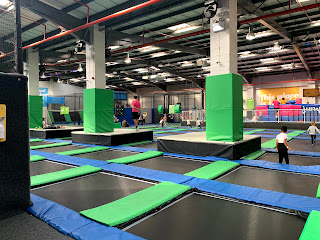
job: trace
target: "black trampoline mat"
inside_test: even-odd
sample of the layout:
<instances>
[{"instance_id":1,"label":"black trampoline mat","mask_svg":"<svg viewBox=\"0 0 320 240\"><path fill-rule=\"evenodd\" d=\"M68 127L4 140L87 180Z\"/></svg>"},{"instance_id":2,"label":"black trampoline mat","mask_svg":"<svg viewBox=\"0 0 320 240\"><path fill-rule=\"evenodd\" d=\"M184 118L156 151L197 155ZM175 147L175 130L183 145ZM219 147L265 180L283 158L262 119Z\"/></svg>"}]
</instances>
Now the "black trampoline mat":
<instances>
[{"instance_id":1,"label":"black trampoline mat","mask_svg":"<svg viewBox=\"0 0 320 240\"><path fill-rule=\"evenodd\" d=\"M87 147L75 145L64 145L66 146L51 147L49 148L37 149L35 150L39 151L54 153L68 151L82 149Z\"/></svg>"},{"instance_id":2,"label":"black trampoline mat","mask_svg":"<svg viewBox=\"0 0 320 240\"><path fill-rule=\"evenodd\" d=\"M30 142L30 146L37 146L49 144L52 144L52 142L41 141L39 142Z\"/></svg>"},{"instance_id":3,"label":"black trampoline mat","mask_svg":"<svg viewBox=\"0 0 320 240\"><path fill-rule=\"evenodd\" d=\"M81 154L75 156L77 157L91 159L100 160L104 160L104 161L129 156L134 155L139 153L135 152L123 151L114 150L108 149L110 150L106 150L89 153Z\"/></svg>"},{"instance_id":4,"label":"black trampoline mat","mask_svg":"<svg viewBox=\"0 0 320 240\"><path fill-rule=\"evenodd\" d=\"M68 240L73 238L64 235L47 224L39 219L23 211L15 211L14 213L10 212L5 214L1 216L0 221L0 239L5 240L12 240L16 239L25 240L41 240L45 239L60 240Z\"/></svg>"},{"instance_id":5,"label":"black trampoline mat","mask_svg":"<svg viewBox=\"0 0 320 240\"><path fill-rule=\"evenodd\" d=\"M209 239L230 240L271 240L298 239L304 226L305 221L295 216L258 207L214 198L195 194L193 194L166 209L126 230L131 233L146 239L159 240L205 240Z\"/></svg>"},{"instance_id":6,"label":"black trampoline mat","mask_svg":"<svg viewBox=\"0 0 320 240\"><path fill-rule=\"evenodd\" d=\"M30 164L30 175L33 176L47 173L59 171L69 169L73 167L62 164L52 162L44 160L43 161L39 161L31 163Z\"/></svg>"},{"instance_id":7,"label":"black trampoline mat","mask_svg":"<svg viewBox=\"0 0 320 240\"><path fill-rule=\"evenodd\" d=\"M157 142L150 142L152 143L139 144L135 145L131 145L130 147L137 147L144 148L157 149Z\"/></svg>"},{"instance_id":8,"label":"black trampoline mat","mask_svg":"<svg viewBox=\"0 0 320 240\"><path fill-rule=\"evenodd\" d=\"M318 138L314 146L311 146L311 138L310 136L310 140L294 139L288 142L289 147L293 149L291 150L298 151L316 152L320 152L320 140L318 135Z\"/></svg>"},{"instance_id":9,"label":"black trampoline mat","mask_svg":"<svg viewBox=\"0 0 320 240\"><path fill-rule=\"evenodd\" d=\"M73 210L78 212L106 204L124 197L154 185L133 179L101 173L96 173L87 176L63 182L32 190L32 193L49 200L53 201Z\"/></svg>"},{"instance_id":10,"label":"black trampoline mat","mask_svg":"<svg viewBox=\"0 0 320 240\"><path fill-rule=\"evenodd\" d=\"M176 173L180 174L184 174L210 164L209 162L197 161L183 159L167 157L163 156L153 158L142 161L136 162L129 165L131 165L144 168L157 170Z\"/></svg>"},{"instance_id":11,"label":"black trampoline mat","mask_svg":"<svg viewBox=\"0 0 320 240\"><path fill-rule=\"evenodd\" d=\"M316 165L320 165L320 158L318 157L303 156L297 155L289 155L289 163L292 165L311 166ZM261 160L273 162L278 163L279 161L278 157L278 153L266 153L257 159L257 160ZM284 159L283 162L284 163L285 163Z\"/></svg>"},{"instance_id":12,"label":"black trampoline mat","mask_svg":"<svg viewBox=\"0 0 320 240\"><path fill-rule=\"evenodd\" d=\"M315 197L319 183L320 177L293 173L287 172L283 172L271 170L261 169L250 167L240 167L234 171L218 179L218 181L223 182L246 186L280 192L311 197Z\"/></svg>"}]
</instances>

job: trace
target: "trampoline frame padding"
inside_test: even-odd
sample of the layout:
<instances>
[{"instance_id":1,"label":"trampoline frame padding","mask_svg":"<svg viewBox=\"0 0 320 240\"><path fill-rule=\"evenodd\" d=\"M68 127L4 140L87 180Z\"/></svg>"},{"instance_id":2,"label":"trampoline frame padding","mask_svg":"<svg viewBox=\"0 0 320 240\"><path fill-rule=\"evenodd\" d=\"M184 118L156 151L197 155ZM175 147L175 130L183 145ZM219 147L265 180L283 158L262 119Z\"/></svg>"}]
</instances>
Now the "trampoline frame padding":
<instances>
[{"instance_id":1,"label":"trampoline frame padding","mask_svg":"<svg viewBox=\"0 0 320 240\"><path fill-rule=\"evenodd\" d=\"M83 127L65 127L67 128L51 129L30 129L30 137L35 138L47 139L52 138L58 138L71 137L73 131L83 131Z\"/></svg>"}]
</instances>

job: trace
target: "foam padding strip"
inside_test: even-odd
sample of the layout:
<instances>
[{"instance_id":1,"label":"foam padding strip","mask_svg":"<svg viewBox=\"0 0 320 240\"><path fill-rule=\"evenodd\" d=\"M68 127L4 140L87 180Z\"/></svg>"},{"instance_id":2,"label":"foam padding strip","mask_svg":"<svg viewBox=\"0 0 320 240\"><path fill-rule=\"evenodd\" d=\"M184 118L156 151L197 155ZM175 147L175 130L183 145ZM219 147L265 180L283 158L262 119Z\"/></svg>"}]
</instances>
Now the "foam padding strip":
<instances>
[{"instance_id":1,"label":"foam padding strip","mask_svg":"<svg viewBox=\"0 0 320 240\"><path fill-rule=\"evenodd\" d=\"M320 235L320 212L318 211L311 211L311 212L309 215L303 230L299 239L300 240L318 240Z\"/></svg>"},{"instance_id":2,"label":"foam padding strip","mask_svg":"<svg viewBox=\"0 0 320 240\"><path fill-rule=\"evenodd\" d=\"M320 210L320 199L309 197L290 194L255 188L233 184L203 179L195 178L185 183L185 184L193 188L197 188L198 190L215 194L228 197L242 200L281 208L287 209L291 209L309 213L313 210Z\"/></svg>"},{"instance_id":3,"label":"foam padding strip","mask_svg":"<svg viewBox=\"0 0 320 240\"><path fill-rule=\"evenodd\" d=\"M317 190L316 198L320 199L320 183Z\"/></svg>"},{"instance_id":4,"label":"foam padding strip","mask_svg":"<svg viewBox=\"0 0 320 240\"><path fill-rule=\"evenodd\" d=\"M170 130L171 132L180 131L187 131L189 129L185 129L181 128L180 129L176 129Z\"/></svg>"},{"instance_id":5,"label":"foam padding strip","mask_svg":"<svg viewBox=\"0 0 320 240\"><path fill-rule=\"evenodd\" d=\"M59 152L55 154L63 155L67 155L69 156L79 154L89 153L98 151L110 149L108 147L98 146L97 147L93 147L80 149L68 151L60 152Z\"/></svg>"},{"instance_id":6,"label":"foam padding strip","mask_svg":"<svg viewBox=\"0 0 320 240\"><path fill-rule=\"evenodd\" d=\"M26 210L31 214L45 222L57 230L64 234L72 237L76 239L87 239L85 240L93 239L98 240L102 239L111 240L115 239L120 240L144 240L141 238L115 228L106 226L93 221L82 216L78 213L72 210L61 205L46 199L40 197L33 194L31 194L31 199L34 205L30 207Z\"/></svg>"},{"instance_id":7,"label":"foam padding strip","mask_svg":"<svg viewBox=\"0 0 320 240\"><path fill-rule=\"evenodd\" d=\"M45 157L49 160L56 162L68 164L77 166L81 166L90 165L96 167L98 167L102 165L111 164L105 161L90 159L82 158L73 156L61 155L56 154L52 153L43 152L32 150L29 152L33 155L37 155Z\"/></svg>"},{"instance_id":8,"label":"foam padding strip","mask_svg":"<svg viewBox=\"0 0 320 240\"><path fill-rule=\"evenodd\" d=\"M208 179L212 179L216 178L221 175L240 165L241 164L239 164L235 162L221 161L217 161L210 164L190 172L183 175L199 178Z\"/></svg>"},{"instance_id":9,"label":"foam padding strip","mask_svg":"<svg viewBox=\"0 0 320 240\"><path fill-rule=\"evenodd\" d=\"M111 160L107 160L109 161L107 162L118 163L124 164L131 163L144 160L151 158L156 157L163 155L163 152L157 151L148 151L146 152L129 156L115 159Z\"/></svg>"},{"instance_id":10,"label":"foam padding strip","mask_svg":"<svg viewBox=\"0 0 320 240\"><path fill-rule=\"evenodd\" d=\"M252 153L242 158L245 159L250 160L254 160L258 158L267 152L265 151L258 150L258 151Z\"/></svg>"},{"instance_id":11,"label":"foam padding strip","mask_svg":"<svg viewBox=\"0 0 320 240\"><path fill-rule=\"evenodd\" d=\"M79 212L83 215L98 222L111 226L115 226L124 223L133 219L145 213L150 211L159 206L169 201L187 191L191 189L189 186L181 185L169 182L163 182L161 183L125 197L105 205L100 206L95 208Z\"/></svg>"},{"instance_id":12,"label":"foam padding strip","mask_svg":"<svg viewBox=\"0 0 320 240\"><path fill-rule=\"evenodd\" d=\"M37 155L34 155L30 156L30 162L34 162L43 160L47 159L45 157Z\"/></svg>"},{"instance_id":13,"label":"foam padding strip","mask_svg":"<svg viewBox=\"0 0 320 240\"><path fill-rule=\"evenodd\" d=\"M127 146L119 145L121 146L109 146L110 149L116 149L125 151L138 152L142 153L150 151L150 149L146 148L135 147ZM157 149L153 150L156 151L156 150Z\"/></svg>"},{"instance_id":14,"label":"foam padding strip","mask_svg":"<svg viewBox=\"0 0 320 240\"><path fill-rule=\"evenodd\" d=\"M171 131L166 130L168 131L156 131L153 133L157 134L161 134L168 133Z\"/></svg>"},{"instance_id":15,"label":"foam padding strip","mask_svg":"<svg viewBox=\"0 0 320 240\"><path fill-rule=\"evenodd\" d=\"M291 155L298 155L305 156L320 157L320 152L314 152L298 151L290 150L287 152ZM277 150L273 149L263 149L261 150L266 150L268 152L272 152L277 153Z\"/></svg>"},{"instance_id":16,"label":"foam padding strip","mask_svg":"<svg viewBox=\"0 0 320 240\"><path fill-rule=\"evenodd\" d=\"M86 165L84 166L78 167L64 170L60 171L43 174L34 176L31 177L31 186L37 186L50 183L59 181L72 178L79 176L85 175L91 173L97 172L103 169L95 167L87 165Z\"/></svg>"},{"instance_id":17,"label":"foam padding strip","mask_svg":"<svg viewBox=\"0 0 320 240\"><path fill-rule=\"evenodd\" d=\"M62 146L70 145L73 143L69 142L62 142L58 143L48 144L36 146L30 146L30 150L40 149L47 148Z\"/></svg>"},{"instance_id":18,"label":"foam padding strip","mask_svg":"<svg viewBox=\"0 0 320 240\"><path fill-rule=\"evenodd\" d=\"M181 184L188 181L192 179L194 177L191 177L179 174L162 171L150 169L143 168L129 165L112 163L110 164L100 166L102 169L108 171L122 174L134 177L160 182L169 181L174 183Z\"/></svg>"},{"instance_id":19,"label":"foam padding strip","mask_svg":"<svg viewBox=\"0 0 320 240\"><path fill-rule=\"evenodd\" d=\"M33 139L30 139L30 143L36 142L40 142L44 140L37 138Z\"/></svg>"},{"instance_id":20,"label":"foam padding strip","mask_svg":"<svg viewBox=\"0 0 320 240\"><path fill-rule=\"evenodd\" d=\"M128 146L137 145L149 143L152 143L152 141L140 141L142 142L138 142L132 143L124 144L121 146Z\"/></svg>"},{"instance_id":21,"label":"foam padding strip","mask_svg":"<svg viewBox=\"0 0 320 240\"><path fill-rule=\"evenodd\" d=\"M166 152L165 151L164 156L169 156L182 158L193 159L209 161L217 161L221 160L222 161L229 161L228 159L219 157L211 156L206 156L206 157L190 155L183 154L171 153Z\"/></svg>"},{"instance_id":22,"label":"foam padding strip","mask_svg":"<svg viewBox=\"0 0 320 240\"><path fill-rule=\"evenodd\" d=\"M262 132L266 130L267 129L255 129L250 131L257 132Z\"/></svg>"},{"instance_id":23,"label":"foam padding strip","mask_svg":"<svg viewBox=\"0 0 320 240\"><path fill-rule=\"evenodd\" d=\"M287 134L287 135L291 137L296 137L300 135L301 133L305 133L307 131L294 131Z\"/></svg>"},{"instance_id":24,"label":"foam padding strip","mask_svg":"<svg viewBox=\"0 0 320 240\"><path fill-rule=\"evenodd\" d=\"M276 148L276 138L273 139L262 144L261 143L261 148ZM288 137L287 141L290 141L292 138L293 137Z\"/></svg>"},{"instance_id":25,"label":"foam padding strip","mask_svg":"<svg viewBox=\"0 0 320 240\"><path fill-rule=\"evenodd\" d=\"M318 175L320 175L320 165L310 166L304 166L285 164L275 163L267 161L260 160L256 161L250 160L237 160L233 162L236 162L242 165L258 167L269 169L292 172L303 173Z\"/></svg>"},{"instance_id":26,"label":"foam padding strip","mask_svg":"<svg viewBox=\"0 0 320 240\"><path fill-rule=\"evenodd\" d=\"M65 114L65 118L67 122L72 122L71 118L69 114Z\"/></svg>"},{"instance_id":27,"label":"foam padding strip","mask_svg":"<svg viewBox=\"0 0 320 240\"><path fill-rule=\"evenodd\" d=\"M247 132L242 133L245 135L255 134L254 133L256 132L251 131L247 131Z\"/></svg>"}]
</instances>

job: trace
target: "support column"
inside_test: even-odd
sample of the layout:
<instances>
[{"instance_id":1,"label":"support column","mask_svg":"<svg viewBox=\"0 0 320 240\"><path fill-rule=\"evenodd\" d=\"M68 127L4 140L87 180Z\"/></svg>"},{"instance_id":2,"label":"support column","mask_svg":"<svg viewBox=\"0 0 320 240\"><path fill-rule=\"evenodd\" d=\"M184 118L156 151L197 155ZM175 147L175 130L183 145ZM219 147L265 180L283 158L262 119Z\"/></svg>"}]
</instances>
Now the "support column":
<instances>
[{"instance_id":1,"label":"support column","mask_svg":"<svg viewBox=\"0 0 320 240\"><path fill-rule=\"evenodd\" d=\"M42 127L43 105L43 103L42 96L39 96L39 53L32 48L28 48L30 49L27 49L27 62L26 73L28 77L28 89L29 99L28 97L29 105L29 122L30 128Z\"/></svg>"},{"instance_id":2,"label":"support column","mask_svg":"<svg viewBox=\"0 0 320 240\"><path fill-rule=\"evenodd\" d=\"M243 139L243 94L242 89L243 81L241 76L237 74L237 1L227 0L220 0L219 2L222 7L214 18L210 22L210 30L211 28L210 38L211 76L206 78L206 136L207 140L233 142L238 141ZM217 21L222 22L224 18L225 30L218 32L213 32L213 24Z\"/></svg>"},{"instance_id":3,"label":"support column","mask_svg":"<svg viewBox=\"0 0 320 240\"><path fill-rule=\"evenodd\" d=\"M114 108L114 95L112 90L106 90L105 63L105 31L99 31L99 26L96 25L90 29L90 44L86 44L86 69L87 89L84 90L84 131L89 133L110 132L114 132L114 124L113 120Z\"/></svg>"}]
</instances>

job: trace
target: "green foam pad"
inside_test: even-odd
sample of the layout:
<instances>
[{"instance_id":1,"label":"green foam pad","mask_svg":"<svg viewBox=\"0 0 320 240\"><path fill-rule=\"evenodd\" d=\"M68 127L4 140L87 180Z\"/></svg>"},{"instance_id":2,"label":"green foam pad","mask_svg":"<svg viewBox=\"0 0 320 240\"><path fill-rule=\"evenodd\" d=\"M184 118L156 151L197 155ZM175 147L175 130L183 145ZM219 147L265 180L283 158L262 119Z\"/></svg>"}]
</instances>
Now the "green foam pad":
<instances>
[{"instance_id":1,"label":"green foam pad","mask_svg":"<svg viewBox=\"0 0 320 240\"><path fill-rule=\"evenodd\" d=\"M114 128L121 128L121 123L119 121L118 123L114 123Z\"/></svg>"},{"instance_id":2,"label":"green foam pad","mask_svg":"<svg viewBox=\"0 0 320 240\"><path fill-rule=\"evenodd\" d=\"M267 152L265 151L258 150L258 151L252 153L242 158L245 159L250 160L254 160L258 158Z\"/></svg>"},{"instance_id":3,"label":"green foam pad","mask_svg":"<svg viewBox=\"0 0 320 240\"><path fill-rule=\"evenodd\" d=\"M158 131L153 133L157 134L161 134L171 132L169 131Z\"/></svg>"},{"instance_id":4,"label":"green foam pad","mask_svg":"<svg viewBox=\"0 0 320 240\"><path fill-rule=\"evenodd\" d=\"M155 157L163 155L163 152L157 151L148 151L146 152L129 156L115 159L107 161L109 162L116 163L120 163L125 164L140 161Z\"/></svg>"},{"instance_id":5,"label":"green foam pad","mask_svg":"<svg viewBox=\"0 0 320 240\"><path fill-rule=\"evenodd\" d=\"M55 122L52 112L53 111L48 111L48 112L50 119L51 123Z\"/></svg>"},{"instance_id":6,"label":"green foam pad","mask_svg":"<svg viewBox=\"0 0 320 240\"><path fill-rule=\"evenodd\" d=\"M300 134L306 132L304 131L293 131L293 132L286 134L291 137L296 137L300 135Z\"/></svg>"},{"instance_id":7,"label":"green foam pad","mask_svg":"<svg viewBox=\"0 0 320 240\"><path fill-rule=\"evenodd\" d=\"M320 200L320 183L317 190L317 193L316 198L319 198Z\"/></svg>"},{"instance_id":8,"label":"green foam pad","mask_svg":"<svg viewBox=\"0 0 320 240\"><path fill-rule=\"evenodd\" d=\"M151 143L153 141L140 141L142 142L130 143L121 145L123 146L127 146L138 145L147 143Z\"/></svg>"},{"instance_id":9,"label":"green foam pad","mask_svg":"<svg viewBox=\"0 0 320 240\"><path fill-rule=\"evenodd\" d=\"M276 139L271 139L273 140L270 140L262 144L261 143L261 148L276 148ZM292 138L293 137L288 137L287 141L290 141Z\"/></svg>"},{"instance_id":10,"label":"green foam pad","mask_svg":"<svg viewBox=\"0 0 320 240\"><path fill-rule=\"evenodd\" d=\"M266 130L264 129L254 129L256 130L252 130L250 131L257 132L262 132Z\"/></svg>"},{"instance_id":11,"label":"green foam pad","mask_svg":"<svg viewBox=\"0 0 320 240\"><path fill-rule=\"evenodd\" d=\"M30 162L34 162L44 160L47 158L37 155L33 155L31 156L30 157Z\"/></svg>"},{"instance_id":12,"label":"green foam pad","mask_svg":"<svg viewBox=\"0 0 320 240\"><path fill-rule=\"evenodd\" d=\"M219 176L236 167L240 165L240 164L234 162L224 161L217 161L210 164L190 172L183 175L199 178L208 179L213 179Z\"/></svg>"},{"instance_id":13,"label":"green foam pad","mask_svg":"<svg viewBox=\"0 0 320 240\"><path fill-rule=\"evenodd\" d=\"M67 122L72 122L71 118L69 114L65 114L65 118Z\"/></svg>"},{"instance_id":14,"label":"green foam pad","mask_svg":"<svg viewBox=\"0 0 320 240\"><path fill-rule=\"evenodd\" d=\"M256 132L252 131L248 131L243 133L245 135L255 134L254 133Z\"/></svg>"},{"instance_id":15,"label":"green foam pad","mask_svg":"<svg viewBox=\"0 0 320 240\"><path fill-rule=\"evenodd\" d=\"M309 215L303 230L299 239L300 240L319 240L320 232L320 212L318 211L313 210Z\"/></svg>"},{"instance_id":16,"label":"green foam pad","mask_svg":"<svg viewBox=\"0 0 320 240\"><path fill-rule=\"evenodd\" d=\"M65 155L70 155L68 156L72 155L88 153L104 150L109 149L108 147L98 146L96 147L92 147L80 149L67 151L61 152L56 153L56 154Z\"/></svg>"},{"instance_id":17,"label":"green foam pad","mask_svg":"<svg viewBox=\"0 0 320 240\"><path fill-rule=\"evenodd\" d=\"M39 149L48 148L62 146L70 145L73 144L68 142L64 142L62 143L58 143L48 144L36 146L30 146L31 151L32 150Z\"/></svg>"},{"instance_id":18,"label":"green foam pad","mask_svg":"<svg viewBox=\"0 0 320 240\"><path fill-rule=\"evenodd\" d=\"M110 203L91 209L80 212L83 215L98 222L111 226L115 226L124 223L150 211L184 193L192 188L189 186L182 185L169 182L163 182L161 183L125 197Z\"/></svg>"},{"instance_id":19,"label":"green foam pad","mask_svg":"<svg viewBox=\"0 0 320 240\"><path fill-rule=\"evenodd\" d=\"M40 142L44 140L37 138L35 139L30 139L30 143L35 142Z\"/></svg>"},{"instance_id":20,"label":"green foam pad","mask_svg":"<svg viewBox=\"0 0 320 240\"><path fill-rule=\"evenodd\" d=\"M85 175L91 173L97 172L103 169L95 167L93 167L88 165L84 165L86 166L77 167L60 171L43 174L34 176L31 177L31 185L32 187L55 182L80 176Z\"/></svg>"},{"instance_id":21,"label":"green foam pad","mask_svg":"<svg viewBox=\"0 0 320 240\"><path fill-rule=\"evenodd\" d=\"M55 139L66 140L71 140L73 138L71 137L64 137L62 138L57 138Z\"/></svg>"},{"instance_id":22,"label":"green foam pad","mask_svg":"<svg viewBox=\"0 0 320 240\"><path fill-rule=\"evenodd\" d=\"M187 131L189 129L172 129L174 130L169 130L172 131Z\"/></svg>"}]
</instances>

